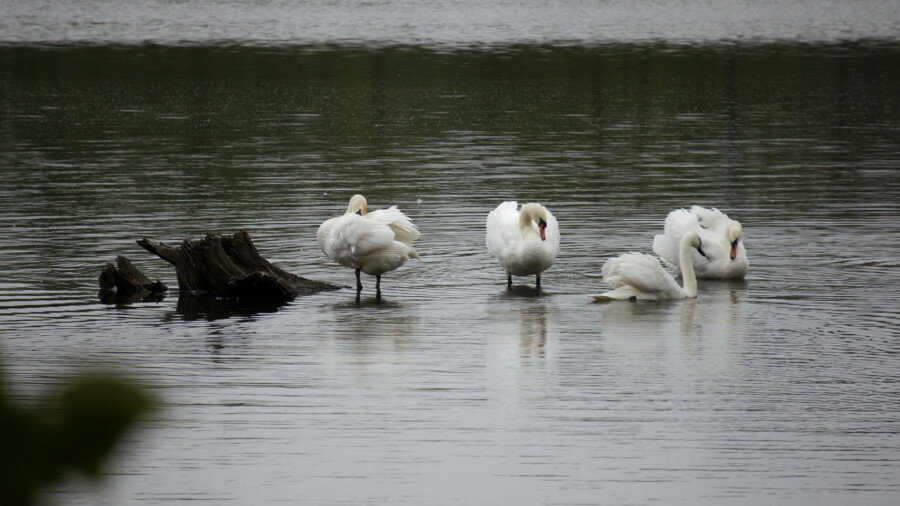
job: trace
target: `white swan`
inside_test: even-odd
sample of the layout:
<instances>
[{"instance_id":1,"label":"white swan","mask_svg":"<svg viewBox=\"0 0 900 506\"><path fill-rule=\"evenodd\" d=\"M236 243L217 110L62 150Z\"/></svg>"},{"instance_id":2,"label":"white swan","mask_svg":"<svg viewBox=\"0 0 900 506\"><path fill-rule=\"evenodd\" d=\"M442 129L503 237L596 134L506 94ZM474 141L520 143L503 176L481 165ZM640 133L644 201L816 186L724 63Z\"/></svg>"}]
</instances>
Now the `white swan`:
<instances>
[{"instance_id":1,"label":"white swan","mask_svg":"<svg viewBox=\"0 0 900 506\"><path fill-rule=\"evenodd\" d=\"M663 259L678 274L680 270L678 255L678 249L681 237L689 231L697 232L702 240L706 258L692 252L691 257L697 278L742 279L748 273L749 263L745 247L742 240L742 227L739 222L731 219L724 213L714 208L710 209L695 205L688 210L680 209L671 211L665 220L664 233L655 236L653 243L653 251Z\"/></svg>"},{"instance_id":2,"label":"white swan","mask_svg":"<svg viewBox=\"0 0 900 506\"><path fill-rule=\"evenodd\" d=\"M380 279L383 273L397 269L409 258L419 258L418 254L410 244L421 235L409 218L395 206L386 209L369 212L366 199L361 195L354 195L351 199L345 214L325 221L318 227L317 240L320 248L327 256L341 265L355 269L357 284L357 298L359 298L362 288L360 272L376 276L376 298L381 299Z\"/></svg>"},{"instance_id":3,"label":"white swan","mask_svg":"<svg viewBox=\"0 0 900 506\"><path fill-rule=\"evenodd\" d=\"M530 203L522 206L521 211L517 210L518 204L514 200L502 203L488 214L486 228L486 242L488 250L497 260L507 274L508 287L512 287L512 276L536 275L536 287L540 287L542 272L552 266L560 249L560 234L557 221L550 211L540 204Z\"/></svg>"},{"instance_id":4,"label":"white swan","mask_svg":"<svg viewBox=\"0 0 900 506\"><path fill-rule=\"evenodd\" d=\"M651 255L639 253L627 253L607 260L602 267L603 279L614 290L590 296L600 301L637 299L648 300L659 300L693 298L697 296L697 282L691 259L692 249L696 249L700 255L704 255L701 239L696 232L690 231L682 236L679 248L680 267L682 271L683 287L678 285L674 278L665 270L657 259Z\"/></svg>"}]
</instances>

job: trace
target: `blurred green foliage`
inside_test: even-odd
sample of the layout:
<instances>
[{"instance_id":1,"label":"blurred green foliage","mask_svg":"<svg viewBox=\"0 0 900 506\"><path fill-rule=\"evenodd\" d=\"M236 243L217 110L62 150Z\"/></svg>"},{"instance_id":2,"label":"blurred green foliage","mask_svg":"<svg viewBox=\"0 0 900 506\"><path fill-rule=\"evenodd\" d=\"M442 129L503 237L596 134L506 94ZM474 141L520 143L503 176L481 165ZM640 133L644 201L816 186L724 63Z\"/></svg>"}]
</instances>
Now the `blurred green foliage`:
<instances>
[{"instance_id":1,"label":"blurred green foliage","mask_svg":"<svg viewBox=\"0 0 900 506\"><path fill-rule=\"evenodd\" d=\"M128 382L114 377L98 375L74 379L58 393L47 397L44 410L28 410L11 402L9 393L0 379L0 506L23 506L35 504L39 488L60 479L73 470L93 478L99 477L103 462L135 420L152 406L150 398L139 389Z\"/></svg>"}]
</instances>

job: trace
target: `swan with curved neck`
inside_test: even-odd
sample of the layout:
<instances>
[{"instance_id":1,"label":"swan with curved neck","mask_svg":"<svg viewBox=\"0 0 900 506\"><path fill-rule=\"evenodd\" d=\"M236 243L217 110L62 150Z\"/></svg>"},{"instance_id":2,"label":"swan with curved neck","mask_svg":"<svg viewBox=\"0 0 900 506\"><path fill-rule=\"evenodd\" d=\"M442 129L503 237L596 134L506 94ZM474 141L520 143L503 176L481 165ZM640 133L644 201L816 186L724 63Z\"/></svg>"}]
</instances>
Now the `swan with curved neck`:
<instances>
[{"instance_id":1,"label":"swan with curved neck","mask_svg":"<svg viewBox=\"0 0 900 506\"><path fill-rule=\"evenodd\" d=\"M410 258L420 258L411 243L421 236L412 221L395 206L386 209L369 212L366 198L357 194L351 198L344 215L327 220L321 224L317 232L317 241L321 250L330 258L341 265L355 269L357 284L357 301L363 289L359 273L363 272L376 277L376 299L381 299L380 283L382 274L396 269L402 265Z\"/></svg>"},{"instance_id":2,"label":"swan with curved neck","mask_svg":"<svg viewBox=\"0 0 900 506\"><path fill-rule=\"evenodd\" d=\"M727 236L730 248L729 257L732 261L736 261L739 254L739 248L741 245L742 231L742 227L740 223L734 222L735 223L728 227ZM746 258L746 253L744 250L744 255Z\"/></svg>"},{"instance_id":3,"label":"swan with curved neck","mask_svg":"<svg viewBox=\"0 0 900 506\"><path fill-rule=\"evenodd\" d=\"M537 203L529 203L522 206L521 210L517 210L518 204L514 200L502 203L488 214L486 230L486 243L488 250L496 259L507 274L507 286L512 288L512 276L535 276L536 287L540 288L542 272L552 266L559 252L560 235L557 220L547 208Z\"/></svg>"},{"instance_id":4,"label":"swan with curved neck","mask_svg":"<svg viewBox=\"0 0 900 506\"><path fill-rule=\"evenodd\" d=\"M688 209L676 209L669 213L665 220L664 233L656 235L653 242L653 251L678 274L681 270L678 255L678 249L682 235L690 231L696 232L703 242L707 257L692 253L692 262L697 278L740 279L745 277L749 268L746 248L743 243L743 232L741 224L716 208L709 209L695 205Z\"/></svg>"},{"instance_id":5,"label":"swan with curved neck","mask_svg":"<svg viewBox=\"0 0 900 506\"><path fill-rule=\"evenodd\" d=\"M367 201L365 197L359 194L355 194L350 200L345 214L351 214L366 215L368 210Z\"/></svg>"},{"instance_id":6,"label":"swan with curved neck","mask_svg":"<svg viewBox=\"0 0 900 506\"><path fill-rule=\"evenodd\" d=\"M675 279L665 270L657 259L651 255L639 253L627 253L607 260L602 267L603 279L614 290L590 296L599 301L622 300L658 300L692 298L697 297L697 280L691 258L692 250L696 249L700 255L705 256L701 239L696 232L688 232L682 236L679 246L679 262L682 272L683 286L679 286Z\"/></svg>"}]
</instances>

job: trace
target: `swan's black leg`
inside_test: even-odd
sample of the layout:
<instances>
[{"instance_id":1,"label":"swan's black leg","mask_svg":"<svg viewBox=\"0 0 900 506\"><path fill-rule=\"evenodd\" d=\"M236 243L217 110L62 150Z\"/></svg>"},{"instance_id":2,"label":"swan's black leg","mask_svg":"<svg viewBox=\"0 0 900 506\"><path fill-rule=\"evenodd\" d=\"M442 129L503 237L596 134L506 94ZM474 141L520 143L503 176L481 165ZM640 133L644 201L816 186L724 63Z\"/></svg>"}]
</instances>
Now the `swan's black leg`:
<instances>
[{"instance_id":1,"label":"swan's black leg","mask_svg":"<svg viewBox=\"0 0 900 506\"><path fill-rule=\"evenodd\" d=\"M376 276L376 300L381 300L381 292L380 285L381 275L379 274L377 275Z\"/></svg>"},{"instance_id":2,"label":"swan's black leg","mask_svg":"<svg viewBox=\"0 0 900 506\"><path fill-rule=\"evenodd\" d=\"M511 274L508 274L508 288L512 289L512 278Z\"/></svg>"},{"instance_id":3,"label":"swan's black leg","mask_svg":"<svg viewBox=\"0 0 900 506\"><path fill-rule=\"evenodd\" d=\"M363 289L360 278L361 269L357 268L355 271L357 283L357 301L359 301L362 289Z\"/></svg>"},{"instance_id":4,"label":"swan's black leg","mask_svg":"<svg viewBox=\"0 0 900 506\"><path fill-rule=\"evenodd\" d=\"M537 274L536 277L536 288L538 288L538 290L541 286L541 278L540 274Z\"/></svg>"}]
</instances>

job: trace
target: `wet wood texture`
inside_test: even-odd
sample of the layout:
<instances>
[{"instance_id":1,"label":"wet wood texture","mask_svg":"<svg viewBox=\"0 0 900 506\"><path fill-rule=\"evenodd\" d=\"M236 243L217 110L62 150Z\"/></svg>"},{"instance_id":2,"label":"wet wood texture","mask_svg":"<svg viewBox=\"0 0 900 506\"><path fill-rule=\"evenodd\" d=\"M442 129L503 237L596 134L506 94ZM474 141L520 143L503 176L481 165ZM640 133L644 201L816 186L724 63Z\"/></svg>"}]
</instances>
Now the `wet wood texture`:
<instances>
[{"instance_id":1,"label":"wet wood texture","mask_svg":"<svg viewBox=\"0 0 900 506\"><path fill-rule=\"evenodd\" d=\"M246 231L240 231L230 236L210 234L199 240L184 239L179 246L174 246L144 238L137 241L140 246L175 266L179 289L183 293L201 294L228 299L277 302L291 300L298 295L305 295L343 287L308 279L286 271L272 264L260 255ZM100 288L106 290L115 290L120 294L126 294L143 292L160 293L167 291L167 287L158 281L152 282L125 257L117 256L116 265L109 263L99 277Z\"/></svg>"},{"instance_id":2,"label":"wet wood texture","mask_svg":"<svg viewBox=\"0 0 900 506\"><path fill-rule=\"evenodd\" d=\"M136 242L144 248L175 266L180 292L202 293L232 299L261 300L291 300L296 296L343 288L336 285L308 279L288 272L270 263L258 253L248 233L242 230L229 237L211 233L198 240L185 240L176 247L144 238Z\"/></svg>"}]
</instances>

